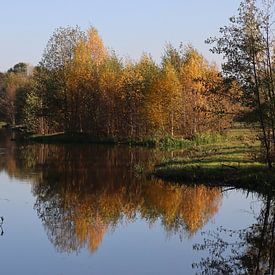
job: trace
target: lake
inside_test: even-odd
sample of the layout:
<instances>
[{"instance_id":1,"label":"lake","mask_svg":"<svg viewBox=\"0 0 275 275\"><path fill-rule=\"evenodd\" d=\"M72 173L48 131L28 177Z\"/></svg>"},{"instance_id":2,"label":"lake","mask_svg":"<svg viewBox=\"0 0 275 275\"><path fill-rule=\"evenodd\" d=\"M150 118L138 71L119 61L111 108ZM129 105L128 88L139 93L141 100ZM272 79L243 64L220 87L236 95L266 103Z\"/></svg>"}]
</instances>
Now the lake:
<instances>
[{"instance_id":1,"label":"lake","mask_svg":"<svg viewBox=\"0 0 275 275\"><path fill-rule=\"evenodd\" d=\"M274 251L275 203L273 198L231 188L207 187L203 185L191 186L177 185L149 177L147 172L152 170L153 166L164 157L169 157L172 153L138 147L68 144L64 145L34 144L17 143L11 139L11 134L6 130L0 130L0 215L3 219L0 223L0 238L1 274L203 274L273 274L275 263Z\"/></svg>"}]
</instances>

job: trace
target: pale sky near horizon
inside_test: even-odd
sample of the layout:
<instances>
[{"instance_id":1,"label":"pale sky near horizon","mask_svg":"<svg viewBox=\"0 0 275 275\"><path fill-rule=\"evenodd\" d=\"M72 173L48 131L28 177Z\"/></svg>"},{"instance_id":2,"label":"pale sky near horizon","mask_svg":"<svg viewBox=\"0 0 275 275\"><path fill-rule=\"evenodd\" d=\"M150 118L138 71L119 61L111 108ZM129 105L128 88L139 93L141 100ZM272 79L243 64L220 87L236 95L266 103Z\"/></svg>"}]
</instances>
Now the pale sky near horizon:
<instances>
[{"instance_id":1,"label":"pale sky near horizon","mask_svg":"<svg viewBox=\"0 0 275 275\"><path fill-rule=\"evenodd\" d=\"M132 1L126 0L7 0L0 0L0 71L5 71L18 62L24 62L36 65L40 60L47 42L56 28L62 26L79 26L84 30L91 26L97 28L106 46L116 51L120 57L129 57L136 60L145 52L149 52L158 63L164 50L165 43L170 42L177 48L182 41L185 45L190 43L210 61L220 62L222 58L212 55L209 51L209 46L204 43L205 39L218 34L219 28L227 24L230 16L237 14L237 9L241 0L139 0Z\"/></svg>"}]
</instances>

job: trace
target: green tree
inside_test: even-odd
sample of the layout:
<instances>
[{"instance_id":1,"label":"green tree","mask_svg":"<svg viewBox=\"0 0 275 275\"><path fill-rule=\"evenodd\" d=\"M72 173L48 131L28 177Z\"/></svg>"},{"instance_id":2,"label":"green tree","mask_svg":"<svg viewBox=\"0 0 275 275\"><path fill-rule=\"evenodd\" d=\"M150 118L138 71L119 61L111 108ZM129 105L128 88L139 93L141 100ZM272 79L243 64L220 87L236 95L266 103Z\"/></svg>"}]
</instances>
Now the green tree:
<instances>
[{"instance_id":1,"label":"green tree","mask_svg":"<svg viewBox=\"0 0 275 275\"><path fill-rule=\"evenodd\" d=\"M13 72L11 73L18 73L27 74L28 69L28 65L25 63L22 62L18 63L8 70L7 72L9 73Z\"/></svg>"},{"instance_id":2,"label":"green tree","mask_svg":"<svg viewBox=\"0 0 275 275\"><path fill-rule=\"evenodd\" d=\"M42 67L43 77L39 79L47 91L47 93L42 94L46 97L43 101L47 103L48 112L51 114L51 119L54 120L56 125L58 125L59 130L70 131L70 122L71 124L70 115L69 96L68 79L70 70L75 54L75 50L80 41L85 38L85 34L81 31L79 27L67 27L65 28L58 28L51 37L44 52L40 66Z\"/></svg>"},{"instance_id":3,"label":"green tree","mask_svg":"<svg viewBox=\"0 0 275 275\"><path fill-rule=\"evenodd\" d=\"M5 74L2 78L2 83L0 89L0 107L3 118L7 123L14 125L22 121L22 111L28 88L29 82L29 77L24 73L20 72L16 73L14 72L10 72Z\"/></svg>"},{"instance_id":4,"label":"green tree","mask_svg":"<svg viewBox=\"0 0 275 275\"><path fill-rule=\"evenodd\" d=\"M274 2L268 0L263 2L263 6L259 7L256 0L244 0L240 5L238 15L230 18L230 24L220 29L221 36L217 38L209 38L206 42L215 44L212 51L216 53L223 54L225 61L223 65L223 71L225 76L236 80L242 88L244 92L244 96L243 103L249 106L257 113L262 132L262 140L266 162L270 168L272 165L272 154L274 153L275 141L275 123L274 70L272 66L272 59L271 54L274 47L274 38L271 25L272 20L272 11L274 8Z\"/></svg>"}]
</instances>

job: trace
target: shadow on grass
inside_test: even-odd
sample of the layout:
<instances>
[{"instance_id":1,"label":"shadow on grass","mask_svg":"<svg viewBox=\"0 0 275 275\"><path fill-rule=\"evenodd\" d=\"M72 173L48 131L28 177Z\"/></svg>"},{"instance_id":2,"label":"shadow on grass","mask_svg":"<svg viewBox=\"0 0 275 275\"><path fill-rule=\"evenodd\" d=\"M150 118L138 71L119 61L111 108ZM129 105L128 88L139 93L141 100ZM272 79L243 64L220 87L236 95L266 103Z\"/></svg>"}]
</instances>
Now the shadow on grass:
<instances>
[{"instance_id":1,"label":"shadow on grass","mask_svg":"<svg viewBox=\"0 0 275 275\"><path fill-rule=\"evenodd\" d=\"M269 170L263 166L241 166L239 167L226 165L222 165L210 167L195 165L190 166L170 166L156 167L153 176L172 182L190 185L195 185L202 184L210 186L229 186L248 190L266 194L271 193L275 195L275 169Z\"/></svg>"}]
</instances>

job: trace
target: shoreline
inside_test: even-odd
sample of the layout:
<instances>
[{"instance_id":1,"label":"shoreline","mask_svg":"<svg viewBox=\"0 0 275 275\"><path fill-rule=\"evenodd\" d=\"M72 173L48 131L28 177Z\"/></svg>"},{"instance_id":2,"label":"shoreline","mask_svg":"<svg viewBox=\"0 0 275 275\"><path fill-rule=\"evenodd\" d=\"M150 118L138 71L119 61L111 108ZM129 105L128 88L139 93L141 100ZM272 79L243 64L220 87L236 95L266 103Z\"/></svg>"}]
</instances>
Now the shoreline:
<instances>
[{"instance_id":1,"label":"shoreline","mask_svg":"<svg viewBox=\"0 0 275 275\"><path fill-rule=\"evenodd\" d=\"M202 184L206 186L234 187L266 194L275 194L275 169L268 170L265 164L258 159L252 159L253 154L256 156L260 151L260 146L259 141L255 141L255 131L248 129L231 129L226 139L210 143L191 140L166 137L158 140L154 139L135 140L127 139L105 138L96 138L86 134L74 134L56 133L49 135L34 135L24 136L23 140L33 143L56 144L98 144L114 146L117 145L140 146L150 148L158 148L166 150L185 151L190 154L190 156L173 159L167 159L160 163L156 164L154 169L149 175L160 179L178 184L191 185L189 186Z\"/></svg>"},{"instance_id":2,"label":"shoreline","mask_svg":"<svg viewBox=\"0 0 275 275\"><path fill-rule=\"evenodd\" d=\"M222 166L215 169L209 169L198 167L191 169L182 168L174 169L173 168L169 169L155 169L151 175L152 176L177 185L195 186L202 185L210 187L231 187L235 189L239 189L246 190L250 192L255 192L260 193L266 195L275 195L275 168L268 170L268 168L264 166L260 167L258 166L247 168L242 168L238 171L234 170L232 172L231 168L223 167Z\"/></svg>"},{"instance_id":3,"label":"shoreline","mask_svg":"<svg viewBox=\"0 0 275 275\"><path fill-rule=\"evenodd\" d=\"M138 146L152 148L158 148L168 150L187 149L195 146L199 143L207 143L214 139L220 139L222 135L218 134L212 134L205 138L201 136L194 139L187 139L176 137L172 137L167 135L160 138L150 138L150 137L142 139L121 138L111 137L94 137L88 134L81 133L73 134L67 134L63 132L44 135L27 135L23 134L23 139L30 142L37 143L55 144L66 143L81 144L79 143L88 144L96 144L115 145L119 145Z\"/></svg>"}]
</instances>

